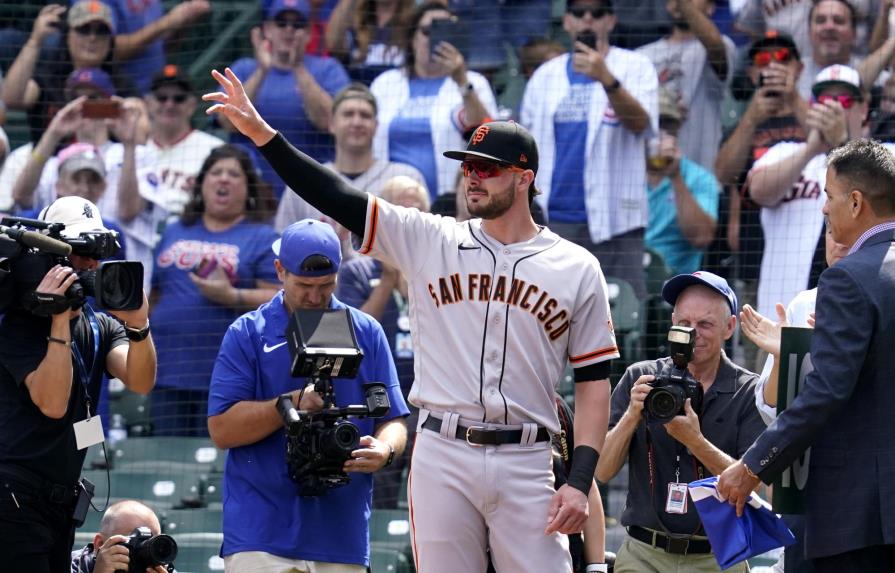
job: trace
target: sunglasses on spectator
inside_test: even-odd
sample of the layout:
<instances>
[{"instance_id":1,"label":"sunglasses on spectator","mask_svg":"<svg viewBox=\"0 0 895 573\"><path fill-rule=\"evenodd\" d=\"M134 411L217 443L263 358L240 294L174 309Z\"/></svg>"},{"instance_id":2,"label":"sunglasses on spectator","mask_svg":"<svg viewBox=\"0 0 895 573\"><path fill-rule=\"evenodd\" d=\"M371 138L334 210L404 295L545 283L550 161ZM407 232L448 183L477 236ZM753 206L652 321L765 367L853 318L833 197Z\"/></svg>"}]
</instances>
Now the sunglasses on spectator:
<instances>
[{"instance_id":1,"label":"sunglasses on spectator","mask_svg":"<svg viewBox=\"0 0 895 573\"><path fill-rule=\"evenodd\" d=\"M188 94L184 93L178 93L174 94L153 94L153 96L160 104L164 104L170 101L176 104L181 104L185 102L188 98Z\"/></svg>"},{"instance_id":2,"label":"sunglasses on spectator","mask_svg":"<svg viewBox=\"0 0 895 573\"><path fill-rule=\"evenodd\" d=\"M500 175L503 170L514 172L521 172L525 170L516 166L507 166L492 162L475 160L467 160L462 162L461 166L464 176L469 177L473 172L477 175L479 179L486 179Z\"/></svg>"},{"instance_id":3,"label":"sunglasses on spectator","mask_svg":"<svg viewBox=\"0 0 895 573\"><path fill-rule=\"evenodd\" d=\"M780 63L786 63L790 61L793 56L790 49L787 47L781 47L777 49L768 51L761 51L755 54L753 58L754 65L758 67L766 67L773 61Z\"/></svg>"},{"instance_id":4,"label":"sunglasses on spectator","mask_svg":"<svg viewBox=\"0 0 895 573\"><path fill-rule=\"evenodd\" d=\"M816 98L817 102L824 103L838 101L842 108L846 110L850 109L857 103L862 102L861 98L851 95L843 94L841 95L821 95Z\"/></svg>"},{"instance_id":5,"label":"sunglasses on spectator","mask_svg":"<svg viewBox=\"0 0 895 573\"><path fill-rule=\"evenodd\" d=\"M302 19L298 19L292 20L284 18L278 18L274 20L274 22L277 28L284 29L290 27L294 30L298 30L306 28L307 22Z\"/></svg>"},{"instance_id":6,"label":"sunglasses on spectator","mask_svg":"<svg viewBox=\"0 0 895 573\"><path fill-rule=\"evenodd\" d=\"M612 11L609 7L603 6L575 6L568 8L567 12L576 18L583 18L588 13L590 13L593 19L600 19L607 15L612 13Z\"/></svg>"},{"instance_id":7,"label":"sunglasses on spectator","mask_svg":"<svg viewBox=\"0 0 895 573\"><path fill-rule=\"evenodd\" d=\"M99 37L106 37L111 35L111 31L106 25L99 23L95 23L91 24L85 24L81 26L73 28L75 33L81 36L86 36L93 35Z\"/></svg>"}]
</instances>

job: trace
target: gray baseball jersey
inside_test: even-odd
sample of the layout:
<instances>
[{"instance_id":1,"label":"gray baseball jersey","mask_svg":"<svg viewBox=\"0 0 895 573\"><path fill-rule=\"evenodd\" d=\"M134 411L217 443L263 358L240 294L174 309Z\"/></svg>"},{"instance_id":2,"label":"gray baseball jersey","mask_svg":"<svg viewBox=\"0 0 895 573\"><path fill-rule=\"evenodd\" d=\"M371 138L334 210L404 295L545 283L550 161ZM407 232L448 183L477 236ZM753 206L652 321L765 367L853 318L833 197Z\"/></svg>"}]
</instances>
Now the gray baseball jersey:
<instances>
[{"instance_id":1,"label":"gray baseball jersey","mask_svg":"<svg viewBox=\"0 0 895 573\"><path fill-rule=\"evenodd\" d=\"M597 259L587 251L544 228L529 241L505 245L484 233L480 219L458 223L455 219L395 206L371 196L368 205L366 228L360 251L397 266L409 282L410 314L416 378L408 399L415 405L435 412L454 412L462 418L512 425L534 422L554 432L560 431L554 401L554 388L567 362L578 368L619 357L611 321L605 281Z\"/></svg>"}]
</instances>

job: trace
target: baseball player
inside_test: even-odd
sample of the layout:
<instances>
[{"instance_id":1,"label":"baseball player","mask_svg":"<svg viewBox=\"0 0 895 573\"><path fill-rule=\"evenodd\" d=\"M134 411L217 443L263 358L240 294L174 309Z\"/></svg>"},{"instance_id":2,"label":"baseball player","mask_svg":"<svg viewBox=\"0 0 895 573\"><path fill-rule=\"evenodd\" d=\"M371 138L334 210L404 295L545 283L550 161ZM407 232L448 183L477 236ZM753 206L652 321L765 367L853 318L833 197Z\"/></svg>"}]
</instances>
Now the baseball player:
<instances>
[{"instance_id":1,"label":"baseball player","mask_svg":"<svg viewBox=\"0 0 895 573\"><path fill-rule=\"evenodd\" d=\"M568 573L572 567L566 534L580 531L588 515L588 495L608 423L609 361L619 356L611 324L605 282L598 261L586 251L533 222L530 211L538 160L537 146L527 130L512 122L490 122L475 130L465 151L446 151L446 157L462 160L467 206L474 219L463 222L392 205L356 190L291 145L262 119L248 99L238 77L229 70L211 73L225 90L203 96L214 103L206 113L220 113L258 146L278 174L306 201L362 238L360 251L399 268L409 283L410 317L416 376L409 398L421 410L409 481L411 533L417 570L423 573L483 572L488 546L497 572ZM575 448L568 483L553 491L550 437L560 429L553 398L554 385L568 361L575 368L576 390Z\"/></svg>"}]
</instances>

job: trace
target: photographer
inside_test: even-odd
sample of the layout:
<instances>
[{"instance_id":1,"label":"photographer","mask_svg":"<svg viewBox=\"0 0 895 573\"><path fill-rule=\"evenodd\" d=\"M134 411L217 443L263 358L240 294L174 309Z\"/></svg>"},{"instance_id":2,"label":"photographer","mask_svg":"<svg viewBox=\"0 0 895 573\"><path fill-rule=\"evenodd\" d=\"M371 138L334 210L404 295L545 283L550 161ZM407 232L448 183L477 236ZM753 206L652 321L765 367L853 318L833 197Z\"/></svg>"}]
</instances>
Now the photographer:
<instances>
[{"instance_id":1,"label":"photographer","mask_svg":"<svg viewBox=\"0 0 895 573\"><path fill-rule=\"evenodd\" d=\"M136 528L146 527L153 536L160 535L160 524L158 518L151 508L137 501L125 500L111 505L104 514L100 526L100 530L94 537L93 542L81 549L71 552L71 573L111 573L115 571L129 571L131 549L123 544L128 542L128 538ZM174 569L159 566L147 568L146 572L157 573L174 573Z\"/></svg>"},{"instance_id":2,"label":"photographer","mask_svg":"<svg viewBox=\"0 0 895 573\"><path fill-rule=\"evenodd\" d=\"M674 306L673 325L695 328L695 345L687 371L702 390L684 401L683 412L664 424L652 418L650 404L644 405L652 389L650 383L667 375L672 362L670 358L640 362L629 367L613 392L608 436L597 469L597 479L605 483L618 473L627 458L630 488L621 521L629 533L618 552L615 568L616 573L680 570L706 572L719 570L695 508L688 501L687 483L711 475L719 474L745 451L765 427L754 404L754 392L757 376L733 364L723 352L724 341L730 338L736 326L737 298L724 279L711 273L699 271L690 275L678 275L666 282L662 291L663 298ZM748 571L748 565L740 564L730 571Z\"/></svg>"},{"instance_id":3,"label":"photographer","mask_svg":"<svg viewBox=\"0 0 895 573\"><path fill-rule=\"evenodd\" d=\"M0 547L8 570L44 573L68 569L75 525L73 510L84 503L84 490L76 485L88 446L102 441L102 427L95 412L103 372L120 379L133 391L146 394L154 387L156 358L147 320L148 305L145 296L138 310L109 312L124 324L103 313L94 313L89 305L76 309L68 308L48 318L27 312L17 304L9 307L0 326L0 502ZM61 197L40 214L43 221L64 223L63 238L78 238L82 232L106 232L96 206L81 197ZM35 290L43 295L62 295L77 281L76 271L97 269L96 259L73 253L69 257L71 266L55 265L47 272Z\"/></svg>"},{"instance_id":4,"label":"photographer","mask_svg":"<svg viewBox=\"0 0 895 573\"><path fill-rule=\"evenodd\" d=\"M277 274L285 287L269 302L241 317L228 328L216 362L210 386L208 429L217 447L229 449L224 476L223 555L228 572L287 570L363 573L369 564L369 521L373 486L372 473L384 468L403 452L406 440L404 417L409 413L401 392L389 346L381 326L368 315L344 305L333 296L341 259L339 238L327 223L306 219L289 226L273 245ZM336 407L364 402L363 383L380 382L386 385L391 410L375 424L370 418L351 420L360 428L360 446L342 468L350 474L350 482L315 497L299 497L297 486L288 476L283 421L276 407L276 398L290 392L295 409L320 410L324 402L308 381L291 378L291 355L285 332L291 314L302 309L347 309L351 312L357 343L364 356L356 379L333 379Z\"/></svg>"}]
</instances>

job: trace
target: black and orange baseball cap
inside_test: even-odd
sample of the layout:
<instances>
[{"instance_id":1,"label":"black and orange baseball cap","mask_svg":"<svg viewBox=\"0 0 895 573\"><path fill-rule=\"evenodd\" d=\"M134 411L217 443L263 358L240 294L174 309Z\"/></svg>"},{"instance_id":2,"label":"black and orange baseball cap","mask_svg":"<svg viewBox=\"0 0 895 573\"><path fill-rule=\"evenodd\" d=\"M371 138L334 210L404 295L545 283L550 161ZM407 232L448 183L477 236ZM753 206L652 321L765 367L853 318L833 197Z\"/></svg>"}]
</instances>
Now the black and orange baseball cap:
<instances>
[{"instance_id":1,"label":"black and orange baseball cap","mask_svg":"<svg viewBox=\"0 0 895 573\"><path fill-rule=\"evenodd\" d=\"M515 166L524 169L531 169L536 173L538 169L538 151L536 142L530 132L521 125L512 121L493 121L482 124L474 131L469 140L466 149L462 151L447 151L442 154L446 157L457 160L476 159L495 162L507 166Z\"/></svg>"}]
</instances>

